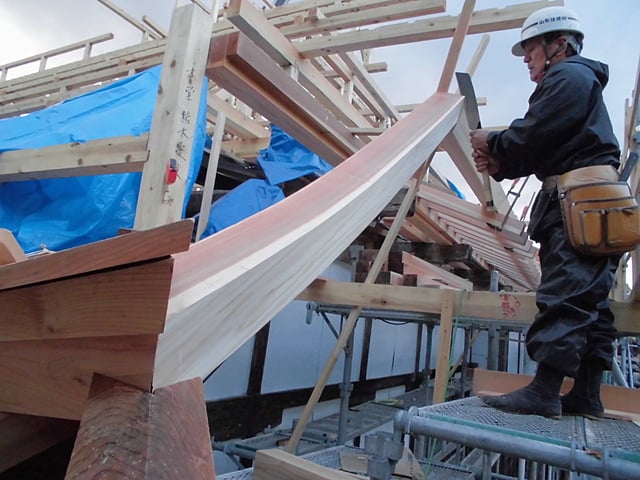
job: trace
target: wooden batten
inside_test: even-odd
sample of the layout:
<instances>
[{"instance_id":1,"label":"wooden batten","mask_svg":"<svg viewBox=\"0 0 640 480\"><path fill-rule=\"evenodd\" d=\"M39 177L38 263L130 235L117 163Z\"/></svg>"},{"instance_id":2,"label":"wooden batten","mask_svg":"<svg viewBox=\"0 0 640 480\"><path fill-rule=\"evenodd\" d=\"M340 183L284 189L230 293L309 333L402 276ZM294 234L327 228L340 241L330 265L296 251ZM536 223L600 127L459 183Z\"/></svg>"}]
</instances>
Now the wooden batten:
<instances>
[{"instance_id":1,"label":"wooden batten","mask_svg":"<svg viewBox=\"0 0 640 480\"><path fill-rule=\"evenodd\" d=\"M171 480L180 478L196 480L214 480L215 476L210 436L207 419L202 382L198 379L182 382L150 393L102 375L95 375L92 380L87 405L84 411L65 478L66 480L96 478L125 478L135 480Z\"/></svg>"},{"instance_id":2,"label":"wooden batten","mask_svg":"<svg viewBox=\"0 0 640 480\"><path fill-rule=\"evenodd\" d=\"M147 134L138 137L128 136L97 140L82 143L78 142L35 149L28 149L0 152L0 182L10 182L76 176L97 175L117 173L141 172L147 159Z\"/></svg>"},{"instance_id":3,"label":"wooden batten","mask_svg":"<svg viewBox=\"0 0 640 480\"><path fill-rule=\"evenodd\" d=\"M439 289L390 285L369 285L335 281L322 278L314 281L297 295L296 299L320 303L344 305L357 305L368 308L421 312L439 314L441 310L443 291ZM535 294L515 292L460 291L455 293L456 316L492 320L526 326L532 322L537 310L535 302ZM626 303L611 302L611 308L616 318L615 326L622 334L633 335L640 333L640 323L636 320L640 314L640 302Z\"/></svg>"}]
</instances>

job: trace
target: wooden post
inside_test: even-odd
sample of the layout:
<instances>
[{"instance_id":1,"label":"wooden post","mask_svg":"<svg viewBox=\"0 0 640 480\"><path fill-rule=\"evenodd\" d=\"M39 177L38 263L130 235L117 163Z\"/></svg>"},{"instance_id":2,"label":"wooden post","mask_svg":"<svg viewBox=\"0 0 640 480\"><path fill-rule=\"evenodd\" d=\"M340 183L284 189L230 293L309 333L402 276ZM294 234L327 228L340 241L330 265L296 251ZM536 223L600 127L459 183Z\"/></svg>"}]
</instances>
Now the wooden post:
<instances>
[{"instance_id":1,"label":"wooden post","mask_svg":"<svg viewBox=\"0 0 640 480\"><path fill-rule=\"evenodd\" d=\"M164 57L158 95L149 138L149 158L144 167L134 227L136 229L146 229L180 220L182 214L186 184L196 128L208 49L213 22L211 17L193 3L174 10L170 28L169 41ZM177 178L169 180L168 172L171 168L177 170Z\"/></svg>"},{"instance_id":2,"label":"wooden post","mask_svg":"<svg viewBox=\"0 0 640 480\"><path fill-rule=\"evenodd\" d=\"M212 450L205 405L202 381L198 378L172 385L150 393L100 375L94 375L88 402L82 418L65 479L121 478L159 480L183 478L197 480L215 480Z\"/></svg>"},{"instance_id":3,"label":"wooden post","mask_svg":"<svg viewBox=\"0 0 640 480\"><path fill-rule=\"evenodd\" d=\"M442 295L441 312L439 329L438 350L433 398L433 403L442 403L446 398L446 394L449 377L450 357L453 325L454 293L451 289L445 289Z\"/></svg>"}]
</instances>

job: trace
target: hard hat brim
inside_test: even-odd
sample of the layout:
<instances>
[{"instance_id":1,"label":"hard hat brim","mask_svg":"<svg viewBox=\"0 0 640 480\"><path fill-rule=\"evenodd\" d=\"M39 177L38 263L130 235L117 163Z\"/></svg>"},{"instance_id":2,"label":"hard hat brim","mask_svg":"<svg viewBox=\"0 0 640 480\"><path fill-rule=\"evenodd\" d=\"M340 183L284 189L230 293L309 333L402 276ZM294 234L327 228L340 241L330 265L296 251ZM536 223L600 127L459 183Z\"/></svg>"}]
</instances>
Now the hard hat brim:
<instances>
[{"instance_id":1,"label":"hard hat brim","mask_svg":"<svg viewBox=\"0 0 640 480\"><path fill-rule=\"evenodd\" d=\"M526 53L522 45L523 41L519 41L512 47L511 51L514 56L518 57L522 57L526 55Z\"/></svg>"}]
</instances>

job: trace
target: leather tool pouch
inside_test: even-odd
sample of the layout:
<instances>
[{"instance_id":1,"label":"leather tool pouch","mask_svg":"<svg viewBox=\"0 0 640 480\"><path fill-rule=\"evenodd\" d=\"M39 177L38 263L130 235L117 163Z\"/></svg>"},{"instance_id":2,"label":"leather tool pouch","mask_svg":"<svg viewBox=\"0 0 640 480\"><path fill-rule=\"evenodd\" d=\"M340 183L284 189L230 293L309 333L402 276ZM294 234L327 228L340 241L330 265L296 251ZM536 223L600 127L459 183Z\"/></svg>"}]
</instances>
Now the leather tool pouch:
<instances>
[{"instance_id":1,"label":"leather tool pouch","mask_svg":"<svg viewBox=\"0 0 640 480\"><path fill-rule=\"evenodd\" d=\"M619 254L634 249L640 242L640 210L628 184L618 181L618 173L613 166L592 166L576 169L561 175L558 181L558 193L561 204L564 223L570 241L575 248L584 253L591 255L610 255Z\"/></svg>"}]
</instances>

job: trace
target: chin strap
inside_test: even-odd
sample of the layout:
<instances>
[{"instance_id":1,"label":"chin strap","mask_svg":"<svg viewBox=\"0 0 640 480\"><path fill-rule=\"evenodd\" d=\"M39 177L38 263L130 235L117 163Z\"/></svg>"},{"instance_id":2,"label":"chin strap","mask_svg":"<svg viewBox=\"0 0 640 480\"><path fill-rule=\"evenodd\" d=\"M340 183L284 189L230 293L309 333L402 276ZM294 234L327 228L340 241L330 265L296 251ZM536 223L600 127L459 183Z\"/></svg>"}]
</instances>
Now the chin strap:
<instances>
[{"instance_id":1,"label":"chin strap","mask_svg":"<svg viewBox=\"0 0 640 480\"><path fill-rule=\"evenodd\" d=\"M544 70L545 73L550 68L552 59L562 52L566 50L568 44L565 42L561 45L553 52L550 54L548 54L547 49L547 45L543 38L542 44L546 58Z\"/></svg>"}]
</instances>

